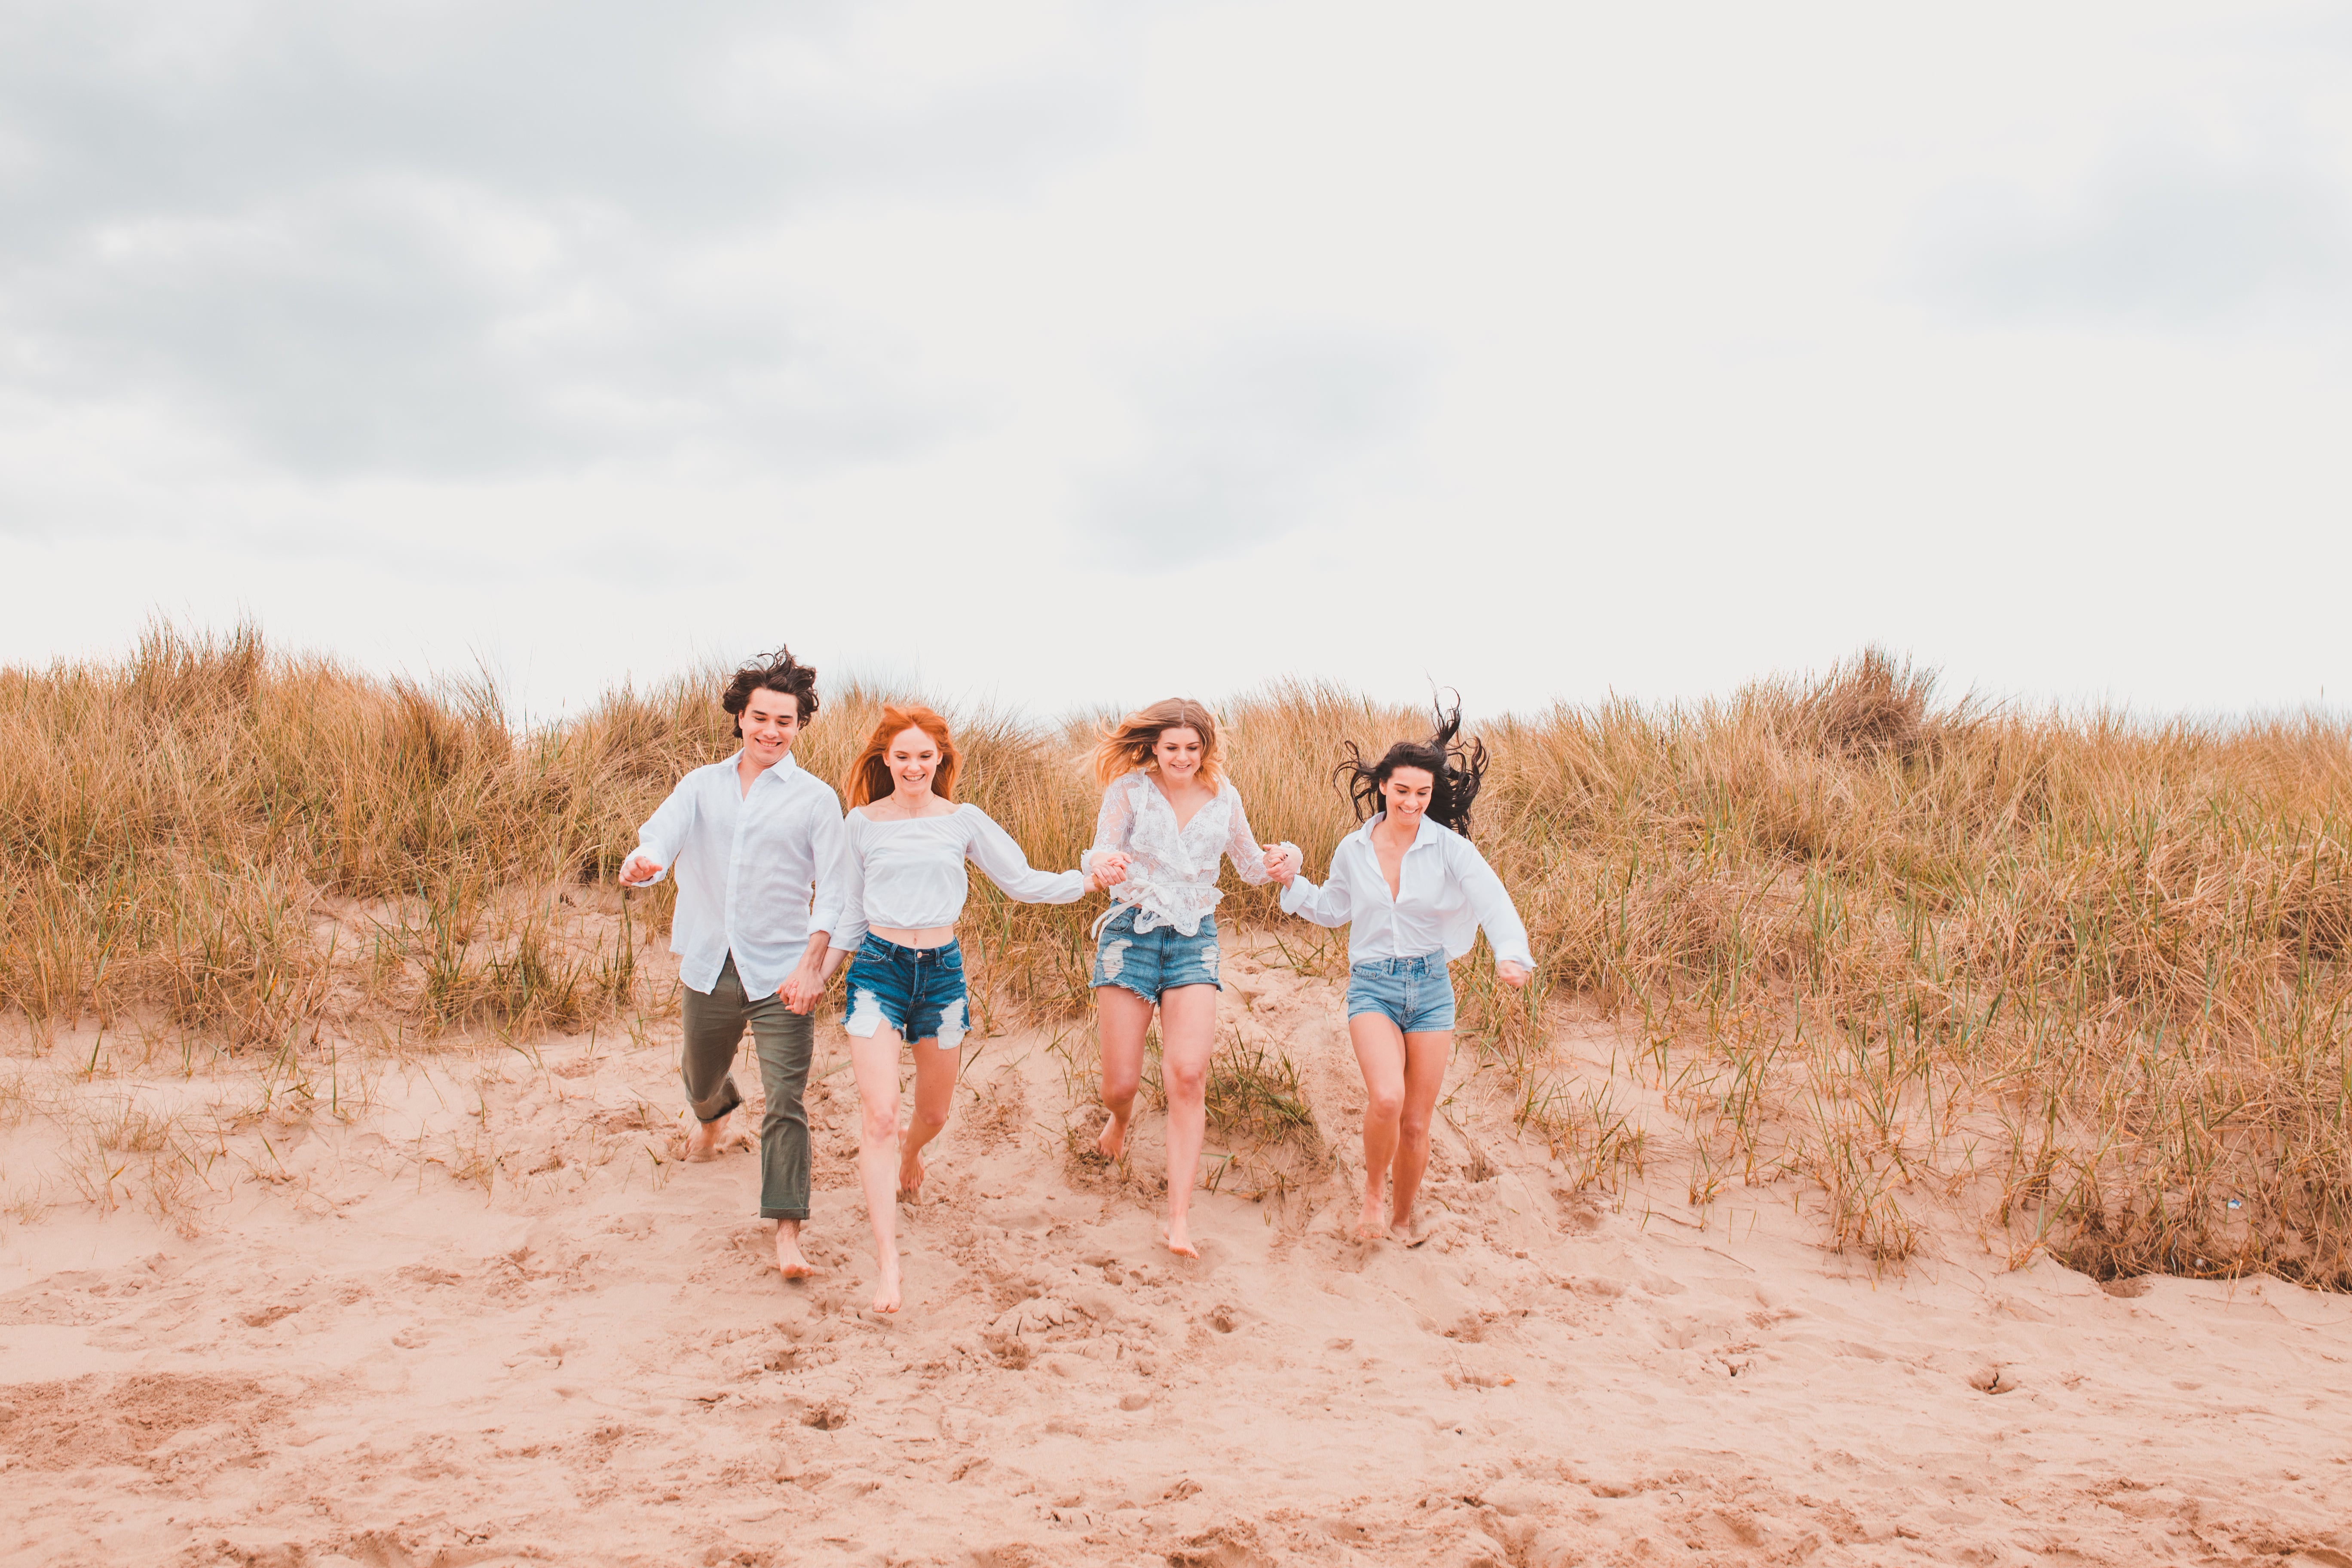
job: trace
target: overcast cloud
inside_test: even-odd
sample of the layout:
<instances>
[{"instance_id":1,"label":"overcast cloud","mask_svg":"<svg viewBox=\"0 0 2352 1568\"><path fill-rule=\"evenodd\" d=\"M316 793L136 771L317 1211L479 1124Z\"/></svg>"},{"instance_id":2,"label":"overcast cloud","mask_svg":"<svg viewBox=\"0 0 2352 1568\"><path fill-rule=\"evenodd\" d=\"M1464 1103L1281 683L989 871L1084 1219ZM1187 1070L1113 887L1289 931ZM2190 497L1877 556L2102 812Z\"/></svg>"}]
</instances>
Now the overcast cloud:
<instances>
[{"instance_id":1,"label":"overcast cloud","mask_svg":"<svg viewBox=\"0 0 2352 1568\"><path fill-rule=\"evenodd\" d=\"M1884 641L1994 692L2174 709L2304 704L2352 685L2339 616L2352 482L2336 453L2352 416L2352 26L2326 5L2254 5L1653 11L1546 5L1151 5L75 4L0 5L0 570L15 586L0 660L113 654L157 610L204 625L252 614L277 640L417 673L489 661L532 711L787 638L820 662L1046 710L1314 675L1409 698L1442 680L1482 708L1706 692Z\"/></svg>"}]
</instances>

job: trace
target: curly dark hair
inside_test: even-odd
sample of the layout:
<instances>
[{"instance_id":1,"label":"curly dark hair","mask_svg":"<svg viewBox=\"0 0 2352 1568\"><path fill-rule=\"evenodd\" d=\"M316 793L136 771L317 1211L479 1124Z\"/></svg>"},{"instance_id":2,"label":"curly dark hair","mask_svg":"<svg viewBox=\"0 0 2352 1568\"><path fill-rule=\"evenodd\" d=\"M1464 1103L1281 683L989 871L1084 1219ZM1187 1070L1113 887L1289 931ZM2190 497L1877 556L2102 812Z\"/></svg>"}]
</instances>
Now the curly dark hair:
<instances>
[{"instance_id":1,"label":"curly dark hair","mask_svg":"<svg viewBox=\"0 0 2352 1568\"><path fill-rule=\"evenodd\" d=\"M743 664L731 678L721 697L721 708L735 720L735 733L741 736L740 716L753 693L764 689L796 699L800 721L804 725L819 710L815 669L797 661L786 647L781 647L772 654L762 654Z\"/></svg>"},{"instance_id":2,"label":"curly dark hair","mask_svg":"<svg viewBox=\"0 0 2352 1568\"><path fill-rule=\"evenodd\" d=\"M1395 742L1375 763L1368 763L1354 741L1344 742L1346 758L1335 771L1335 780L1349 796L1360 822L1382 810L1380 790L1398 767L1419 768L1432 774L1433 791L1426 816L1455 832L1468 836L1470 809L1481 784L1489 756L1481 740L1458 741L1462 714L1458 699L1450 710L1439 705L1434 710L1435 729L1427 740Z\"/></svg>"}]
</instances>

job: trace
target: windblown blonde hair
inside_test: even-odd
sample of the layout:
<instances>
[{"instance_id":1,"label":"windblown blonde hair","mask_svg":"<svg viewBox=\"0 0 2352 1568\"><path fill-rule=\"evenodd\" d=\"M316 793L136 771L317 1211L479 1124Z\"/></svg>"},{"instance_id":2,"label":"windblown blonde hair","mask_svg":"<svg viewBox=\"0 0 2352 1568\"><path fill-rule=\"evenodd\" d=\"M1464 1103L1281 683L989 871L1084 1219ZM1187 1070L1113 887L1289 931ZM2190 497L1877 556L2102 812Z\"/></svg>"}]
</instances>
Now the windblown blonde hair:
<instances>
[{"instance_id":1,"label":"windblown blonde hair","mask_svg":"<svg viewBox=\"0 0 2352 1568\"><path fill-rule=\"evenodd\" d=\"M1221 731L1213 713L1206 705L1190 699L1173 698L1161 700L1131 713L1099 731L1092 760L1095 781L1104 788L1132 771L1157 771L1152 751L1163 730L1190 727L1199 732L1203 745L1199 776L1212 789L1222 784L1223 773Z\"/></svg>"},{"instance_id":2,"label":"windblown blonde hair","mask_svg":"<svg viewBox=\"0 0 2352 1568\"><path fill-rule=\"evenodd\" d=\"M896 788L887 760L888 746L897 736L910 729L920 731L935 742L940 755L931 780L931 792L941 798L951 799L962 756L943 717L927 706L917 704L887 704L844 781L851 809L890 795Z\"/></svg>"}]
</instances>

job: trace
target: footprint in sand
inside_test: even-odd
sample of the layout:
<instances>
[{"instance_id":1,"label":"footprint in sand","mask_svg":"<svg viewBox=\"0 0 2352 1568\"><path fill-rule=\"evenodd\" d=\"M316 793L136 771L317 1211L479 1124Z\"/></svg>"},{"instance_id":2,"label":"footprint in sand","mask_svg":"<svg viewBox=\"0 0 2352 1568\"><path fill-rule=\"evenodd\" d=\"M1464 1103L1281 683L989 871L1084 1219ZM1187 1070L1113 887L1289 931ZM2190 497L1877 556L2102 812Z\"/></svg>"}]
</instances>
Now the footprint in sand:
<instances>
[{"instance_id":1,"label":"footprint in sand","mask_svg":"<svg viewBox=\"0 0 2352 1568\"><path fill-rule=\"evenodd\" d=\"M1989 1363L1969 1377L1968 1384L1980 1392L1990 1394L2005 1394L2022 1385L2010 1375L1999 1363Z\"/></svg>"}]
</instances>

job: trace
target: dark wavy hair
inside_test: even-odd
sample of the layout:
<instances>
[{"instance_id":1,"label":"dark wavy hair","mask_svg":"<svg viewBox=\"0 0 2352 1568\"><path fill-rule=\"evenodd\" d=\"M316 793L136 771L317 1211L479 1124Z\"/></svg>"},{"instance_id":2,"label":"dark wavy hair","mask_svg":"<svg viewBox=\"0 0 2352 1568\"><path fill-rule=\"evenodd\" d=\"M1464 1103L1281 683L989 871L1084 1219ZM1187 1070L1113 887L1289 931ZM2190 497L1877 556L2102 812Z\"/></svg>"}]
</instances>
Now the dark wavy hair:
<instances>
[{"instance_id":1,"label":"dark wavy hair","mask_svg":"<svg viewBox=\"0 0 2352 1568\"><path fill-rule=\"evenodd\" d=\"M1452 831L1468 836L1470 810L1478 793L1488 761L1488 752L1478 738L1460 741L1461 713L1458 699L1451 710L1439 706L1434 710L1435 730L1426 740L1398 742L1375 762L1369 762L1354 742L1344 742L1346 758L1335 771L1335 780L1350 798L1360 823L1383 809L1380 789L1399 767L1419 768L1432 774L1433 791L1426 815Z\"/></svg>"},{"instance_id":2,"label":"dark wavy hair","mask_svg":"<svg viewBox=\"0 0 2352 1568\"><path fill-rule=\"evenodd\" d=\"M745 663L733 674L721 697L721 708L735 720L735 734L741 736L740 716L753 693L765 689L796 699L800 721L804 724L817 712L816 670L795 660L787 647L780 647L772 654L762 654Z\"/></svg>"}]
</instances>

